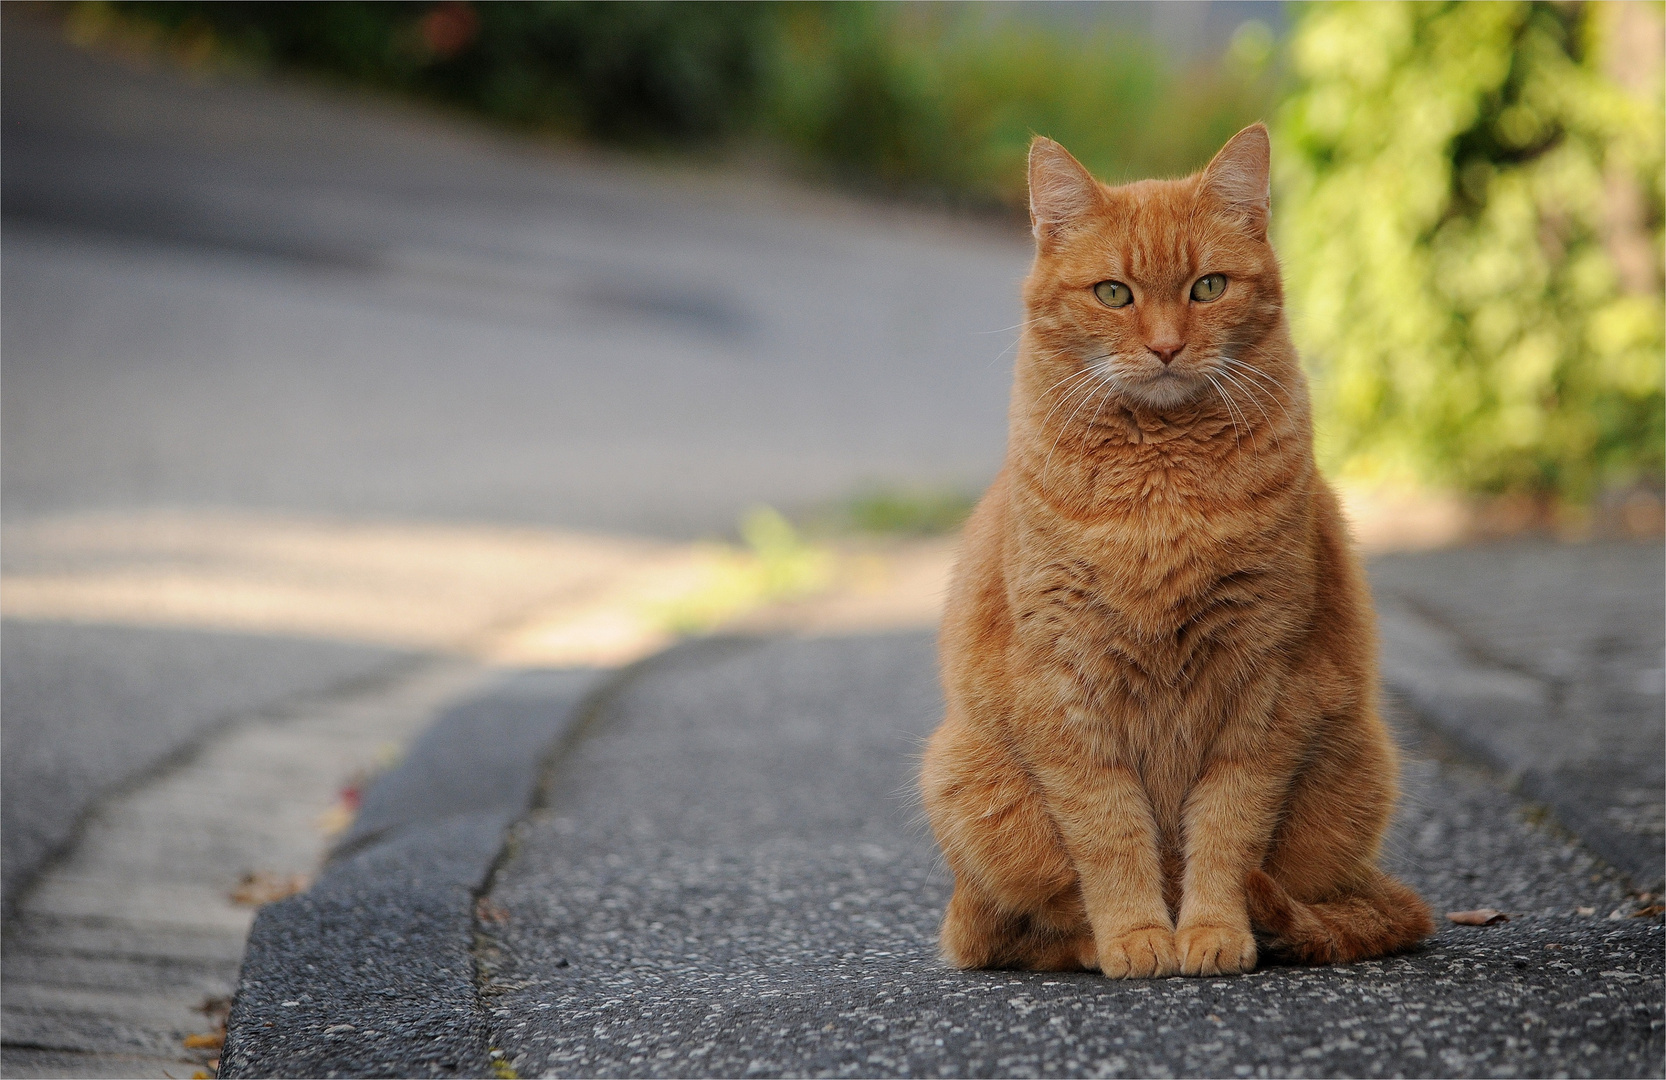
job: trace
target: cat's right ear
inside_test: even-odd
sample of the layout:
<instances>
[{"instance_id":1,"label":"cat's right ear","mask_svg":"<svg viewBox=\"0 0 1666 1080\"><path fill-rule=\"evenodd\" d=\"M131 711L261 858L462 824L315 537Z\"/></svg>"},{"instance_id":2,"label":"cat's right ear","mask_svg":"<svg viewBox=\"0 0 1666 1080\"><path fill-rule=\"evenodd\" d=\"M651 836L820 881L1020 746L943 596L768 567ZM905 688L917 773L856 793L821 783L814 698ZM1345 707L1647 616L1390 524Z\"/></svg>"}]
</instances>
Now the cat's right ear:
<instances>
[{"instance_id":1,"label":"cat's right ear","mask_svg":"<svg viewBox=\"0 0 1666 1080\"><path fill-rule=\"evenodd\" d=\"M1270 212L1269 174L1270 170L1270 142L1267 127L1259 122L1247 127L1234 136L1215 156L1202 174L1205 189L1241 220L1250 233L1260 240L1266 239Z\"/></svg>"},{"instance_id":2,"label":"cat's right ear","mask_svg":"<svg viewBox=\"0 0 1666 1080\"><path fill-rule=\"evenodd\" d=\"M1032 228L1038 244L1044 250L1050 248L1059 237L1081 222L1099 205L1102 196L1100 187L1084 167L1057 142L1038 135L1032 142L1028 160L1028 174Z\"/></svg>"}]
</instances>

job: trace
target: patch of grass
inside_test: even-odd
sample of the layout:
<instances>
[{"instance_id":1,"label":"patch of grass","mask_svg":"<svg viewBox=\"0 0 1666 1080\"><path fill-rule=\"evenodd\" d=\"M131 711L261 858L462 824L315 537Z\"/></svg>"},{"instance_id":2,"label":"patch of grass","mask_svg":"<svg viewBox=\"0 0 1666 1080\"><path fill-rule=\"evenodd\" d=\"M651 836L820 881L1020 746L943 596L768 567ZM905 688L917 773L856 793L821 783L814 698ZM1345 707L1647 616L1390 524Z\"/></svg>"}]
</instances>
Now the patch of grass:
<instances>
[{"instance_id":1,"label":"patch of grass","mask_svg":"<svg viewBox=\"0 0 1666 1080\"><path fill-rule=\"evenodd\" d=\"M854 496L839 512L840 524L853 531L878 535L933 536L951 533L961 526L976 504L976 498L961 490L943 489L875 488Z\"/></svg>"}]
</instances>

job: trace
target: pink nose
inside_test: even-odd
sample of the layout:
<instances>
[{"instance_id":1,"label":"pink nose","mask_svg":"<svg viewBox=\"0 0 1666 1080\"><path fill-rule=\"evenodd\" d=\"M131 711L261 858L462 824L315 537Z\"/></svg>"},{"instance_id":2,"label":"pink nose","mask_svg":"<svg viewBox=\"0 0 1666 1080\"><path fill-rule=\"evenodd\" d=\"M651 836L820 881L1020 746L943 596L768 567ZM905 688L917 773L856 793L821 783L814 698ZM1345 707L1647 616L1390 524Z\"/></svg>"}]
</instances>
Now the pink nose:
<instances>
[{"instance_id":1,"label":"pink nose","mask_svg":"<svg viewBox=\"0 0 1666 1080\"><path fill-rule=\"evenodd\" d=\"M1148 343L1148 349L1159 357L1164 365L1170 364L1186 345L1182 342L1168 343Z\"/></svg>"}]
</instances>

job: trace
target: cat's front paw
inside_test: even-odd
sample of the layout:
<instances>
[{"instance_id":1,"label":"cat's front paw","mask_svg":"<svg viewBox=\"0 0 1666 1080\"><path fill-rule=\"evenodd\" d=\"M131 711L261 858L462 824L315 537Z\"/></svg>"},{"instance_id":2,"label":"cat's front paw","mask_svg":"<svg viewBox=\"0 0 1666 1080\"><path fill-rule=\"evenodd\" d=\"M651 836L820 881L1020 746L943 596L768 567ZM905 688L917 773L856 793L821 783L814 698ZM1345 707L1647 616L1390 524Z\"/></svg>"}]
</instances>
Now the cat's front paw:
<instances>
[{"instance_id":1,"label":"cat's front paw","mask_svg":"<svg viewBox=\"0 0 1666 1080\"><path fill-rule=\"evenodd\" d=\"M1256 963L1257 951L1253 937L1247 928L1206 925L1182 927L1175 937L1179 953L1179 970L1182 974L1208 976L1252 971Z\"/></svg>"},{"instance_id":2,"label":"cat's front paw","mask_svg":"<svg viewBox=\"0 0 1666 1080\"><path fill-rule=\"evenodd\" d=\"M1165 927L1145 927L1111 937L1099 944L1098 955L1100 969L1105 976L1113 978L1147 978L1173 975L1180 969L1173 932Z\"/></svg>"}]
</instances>

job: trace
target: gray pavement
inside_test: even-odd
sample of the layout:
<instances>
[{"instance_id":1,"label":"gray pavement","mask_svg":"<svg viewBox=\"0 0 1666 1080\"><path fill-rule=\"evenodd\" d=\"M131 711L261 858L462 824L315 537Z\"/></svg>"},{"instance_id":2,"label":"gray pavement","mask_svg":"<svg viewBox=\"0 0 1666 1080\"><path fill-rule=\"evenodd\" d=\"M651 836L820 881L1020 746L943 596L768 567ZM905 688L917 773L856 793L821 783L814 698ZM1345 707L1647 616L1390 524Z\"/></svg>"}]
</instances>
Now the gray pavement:
<instances>
[{"instance_id":1,"label":"gray pavement","mask_svg":"<svg viewBox=\"0 0 1666 1080\"><path fill-rule=\"evenodd\" d=\"M524 813L540 780L542 762L575 726L587 693L602 683L597 671L565 670L515 673L444 715L413 745L403 765L372 788L354 828L340 842L333 862L308 894L265 907L252 936L230 1024L239 1032L223 1053L220 1075L457 1075L477 1072L489 1062L489 1030L477 1004L473 956L477 893L501 854L506 829Z\"/></svg>"},{"instance_id":2,"label":"gray pavement","mask_svg":"<svg viewBox=\"0 0 1666 1080\"><path fill-rule=\"evenodd\" d=\"M422 854L393 845L358 853L308 896L266 908L255 925L222 1070L224 1075L486 1075L505 1063L522 1075L1658 1075L1663 1062L1661 921L1631 917L1625 878L1566 835L1535 824L1531 807L1485 772L1412 754L1387 861L1442 911L1488 906L1511 912L1511 922L1488 928L1449 926L1410 956L1332 969L1269 968L1239 979L1112 983L1093 976L948 971L933 954L934 928L950 884L912 802L913 762L940 709L928 634L808 641L711 642L679 649L626 674L586 707L548 721L551 741L568 747L552 759L534 809L511 833L495 872L478 859L450 880L449 940L421 901L373 900L362 878L374 857L385 885L433 873ZM398 960L408 954L437 958L448 941L442 973Z\"/></svg>"}]
</instances>

